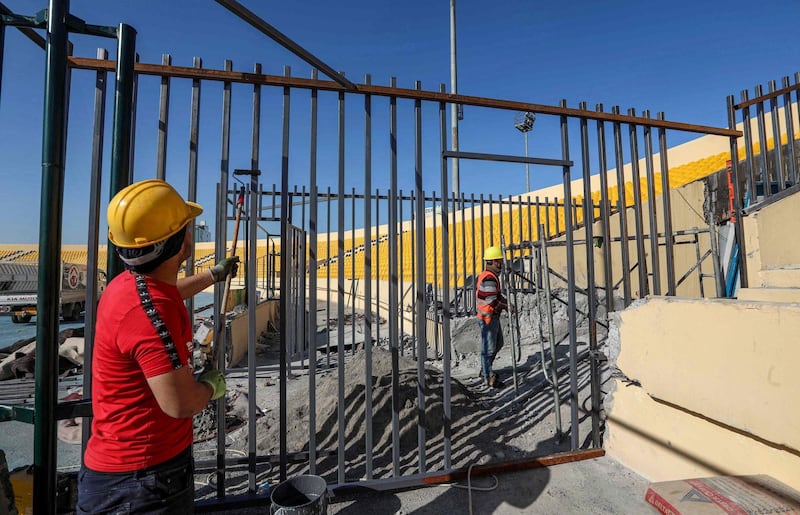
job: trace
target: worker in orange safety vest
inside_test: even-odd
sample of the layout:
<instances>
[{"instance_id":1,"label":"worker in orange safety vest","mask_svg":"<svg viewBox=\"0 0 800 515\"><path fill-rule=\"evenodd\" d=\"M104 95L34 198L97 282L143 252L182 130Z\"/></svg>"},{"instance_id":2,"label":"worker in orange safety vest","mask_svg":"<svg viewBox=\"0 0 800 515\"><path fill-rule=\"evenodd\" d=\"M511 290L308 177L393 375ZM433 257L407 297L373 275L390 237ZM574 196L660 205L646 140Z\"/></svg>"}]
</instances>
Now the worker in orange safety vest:
<instances>
[{"instance_id":1,"label":"worker in orange safety vest","mask_svg":"<svg viewBox=\"0 0 800 515\"><path fill-rule=\"evenodd\" d=\"M476 289L476 305L478 322L481 332L482 343L481 354L481 375L486 386L500 388L504 385L492 368L493 363L504 342L500 322L500 314L507 309L514 310L513 306L509 307L507 299L501 294L499 275L503 266L503 257L501 249L495 245L486 249L484 255L485 269L478 277Z\"/></svg>"}]
</instances>

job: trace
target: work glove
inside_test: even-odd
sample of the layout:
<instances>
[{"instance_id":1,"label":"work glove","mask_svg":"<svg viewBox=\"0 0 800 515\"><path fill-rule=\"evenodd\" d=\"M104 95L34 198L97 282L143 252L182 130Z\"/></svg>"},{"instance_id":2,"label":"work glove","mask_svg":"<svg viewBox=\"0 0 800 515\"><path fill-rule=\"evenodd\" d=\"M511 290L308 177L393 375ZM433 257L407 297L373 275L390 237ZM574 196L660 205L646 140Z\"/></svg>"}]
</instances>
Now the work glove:
<instances>
[{"instance_id":1,"label":"work glove","mask_svg":"<svg viewBox=\"0 0 800 515\"><path fill-rule=\"evenodd\" d=\"M226 381L223 373L215 369L209 369L200 374L197 381L208 384L212 389L212 394L210 400L216 400L225 396L226 392Z\"/></svg>"},{"instance_id":2,"label":"work glove","mask_svg":"<svg viewBox=\"0 0 800 515\"><path fill-rule=\"evenodd\" d=\"M210 269L211 274L215 282L220 282L225 280L229 274L232 278L236 276L238 269L238 264L240 259L237 255L224 259Z\"/></svg>"}]
</instances>

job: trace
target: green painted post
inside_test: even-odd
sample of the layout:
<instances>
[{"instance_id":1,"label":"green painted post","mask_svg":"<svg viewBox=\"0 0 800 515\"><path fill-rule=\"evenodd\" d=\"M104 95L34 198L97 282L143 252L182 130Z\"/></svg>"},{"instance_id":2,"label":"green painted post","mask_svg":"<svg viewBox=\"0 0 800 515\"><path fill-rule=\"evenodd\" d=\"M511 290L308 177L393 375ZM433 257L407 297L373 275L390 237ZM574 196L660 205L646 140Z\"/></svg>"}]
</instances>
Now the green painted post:
<instances>
[{"instance_id":1,"label":"green painted post","mask_svg":"<svg viewBox=\"0 0 800 515\"><path fill-rule=\"evenodd\" d=\"M50 0L47 25L46 62L42 154L42 172L40 206L36 356L35 371L36 393L35 398L33 511L38 514L55 513L57 455L55 407L57 402L58 356L57 352L59 325L59 289L63 274L61 262L61 222L63 207L64 169L66 146L68 32L65 21L69 8L69 0Z\"/></svg>"},{"instance_id":2,"label":"green painted post","mask_svg":"<svg viewBox=\"0 0 800 515\"><path fill-rule=\"evenodd\" d=\"M111 155L110 198L132 182L131 157L132 114L134 76L136 31L130 25L120 24L118 31L118 47L116 69L114 109ZM109 240L108 247L107 277L110 281L123 270L122 262L113 250L113 245Z\"/></svg>"}]
</instances>

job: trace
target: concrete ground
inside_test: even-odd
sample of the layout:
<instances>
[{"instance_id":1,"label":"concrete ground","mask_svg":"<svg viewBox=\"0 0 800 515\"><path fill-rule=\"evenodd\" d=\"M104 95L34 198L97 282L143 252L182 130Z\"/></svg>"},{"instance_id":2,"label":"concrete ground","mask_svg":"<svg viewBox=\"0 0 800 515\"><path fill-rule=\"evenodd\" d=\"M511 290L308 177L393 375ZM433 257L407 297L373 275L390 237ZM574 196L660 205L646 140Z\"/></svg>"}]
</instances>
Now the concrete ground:
<instances>
[{"instance_id":1,"label":"concrete ground","mask_svg":"<svg viewBox=\"0 0 800 515\"><path fill-rule=\"evenodd\" d=\"M479 514L509 515L516 514L638 514L658 513L643 500L648 481L629 470L612 458L605 457L568 463L549 467L475 478L471 482L471 491L467 487L467 480L453 484L391 492L366 491L331 497L326 513L346 515L406 515ZM265 506L215 512L227 514L253 514L266 512Z\"/></svg>"}]
</instances>

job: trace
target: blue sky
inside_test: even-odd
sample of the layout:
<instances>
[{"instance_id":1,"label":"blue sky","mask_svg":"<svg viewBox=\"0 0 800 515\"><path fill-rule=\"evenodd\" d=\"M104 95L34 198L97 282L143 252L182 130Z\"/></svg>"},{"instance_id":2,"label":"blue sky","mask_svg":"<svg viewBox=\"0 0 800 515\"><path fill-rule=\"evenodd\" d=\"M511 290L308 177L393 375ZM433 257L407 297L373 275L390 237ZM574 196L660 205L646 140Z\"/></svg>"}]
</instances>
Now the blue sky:
<instances>
[{"instance_id":1,"label":"blue sky","mask_svg":"<svg viewBox=\"0 0 800 515\"><path fill-rule=\"evenodd\" d=\"M668 120L715 126L726 126L725 97L800 70L794 38L800 19L800 6L793 0L767 0L759 2L702 0L661 2L575 0L566 2L457 0L458 88L461 94L555 105L563 98L572 107L585 100L592 109L596 103L665 113ZM247 0L243 4L319 58L357 83L369 72L373 84L386 85L395 76L400 87L411 88L418 79L426 90L450 84L449 0L410 0L395 2L358 0L285 2ZM191 66L194 55L202 58L204 67L221 69L225 59L232 59L236 70L250 72L257 61L266 73L280 75L288 64L294 75L308 77L311 67L211 0L72 1L71 12L89 23L103 25L131 24L138 31L137 50L143 63L160 63L162 54L171 53L174 65ZM0 224L0 243L36 243L38 238L44 52L11 27L6 29L0 104L0 199L6 223ZM73 74L66 174L63 243L86 243L93 76L88 71ZM523 155L523 136L513 128L513 113L489 113L468 106L460 126L461 150ZM198 201L213 212L213 187L219 175L221 86L203 86ZM183 192L188 161L189 82L174 80L172 93L167 176ZM158 79L141 79L135 161L136 180L155 176ZM524 165L502 165L494 175L483 162L461 162L461 185L465 191L508 195L524 191ZM234 121L231 169L250 166L250 87L234 88ZM280 135L264 125L260 150L265 185L277 181ZM115 55L115 41L72 34L76 56L94 57L99 46ZM536 128L530 136L531 156L560 157L557 141ZM359 188L364 147L354 140L348 161L347 186ZM320 112L321 161L329 147L335 149L335 113ZM383 131L373 154L374 187L387 187ZM293 150L292 179L296 184L307 184L307 155ZM262 123L280 116L278 94L264 91ZM292 104L300 122L293 122L292 134L305 134L307 98L299 96ZM5 0L5 5L18 14L32 15L46 4L19 0ZM561 179L558 173L535 170L531 188L545 187ZM319 164L319 187L336 186L336 169ZM383 130L386 108L375 100L375 124ZM437 163L425 188L440 190ZM692 136L676 132L669 145L679 144ZM347 123L363 127L363 119L348 114ZM107 135L104 172L107 178L110 139ZM410 156L402 156L401 173L412 165ZM410 190L414 183L408 179L402 186Z\"/></svg>"}]
</instances>

